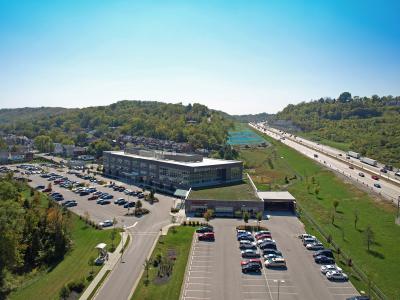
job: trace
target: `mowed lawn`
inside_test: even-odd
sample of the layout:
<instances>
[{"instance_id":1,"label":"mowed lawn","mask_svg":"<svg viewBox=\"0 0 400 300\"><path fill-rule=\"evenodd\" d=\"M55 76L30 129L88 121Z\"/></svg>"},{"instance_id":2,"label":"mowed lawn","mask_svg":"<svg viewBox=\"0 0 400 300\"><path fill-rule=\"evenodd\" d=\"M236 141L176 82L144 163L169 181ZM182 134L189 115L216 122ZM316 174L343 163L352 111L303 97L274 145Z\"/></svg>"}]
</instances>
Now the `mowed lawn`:
<instances>
[{"instance_id":1,"label":"mowed lawn","mask_svg":"<svg viewBox=\"0 0 400 300\"><path fill-rule=\"evenodd\" d=\"M90 257L97 257L97 250L93 248L100 242L104 242L111 246L110 230L97 230L88 226L74 214L72 215L73 223L72 236L73 244L73 248L60 263L50 270L39 273L35 276L27 281L17 290L10 295L10 299L20 300L37 299L45 300L48 299L59 299L59 291L64 285L72 281L76 281L82 278L86 278L89 274L91 268L88 263ZM116 246L119 243L121 235L117 234L115 241ZM93 267L96 274L100 269L100 267Z\"/></svg>"},{"instance_id":2,"label":"mowed lawn","mask_svg":"<svg viewBox=\"0 0 400 300\"><path fill-rule=\"evenodd\" d=\"M189 199L200 199L233 200L256 200L257 198L251 185L246 180L242 184L230 185L219 187L208 188L206 189L192 190L189 196Z\"/></svg>"},{"instance_id":3,"label":"mowed lawn","mask_svg":"<svg viewBox=\"0 0 400 300\"><path fill-rule=\"evenodd\" d=\"M285 161L301 178L288 185L288 189L300 204L327 233L331 234L334 242L338 244L344 252L350 256L355 264L361 268L364 272L370 275L372 281L392 299L400 299L400 245L400 226L395 224L396 208L384 201L377 199L356 187L350 183L346 183L332 172L324 168L296 151L277 141L265 136L268 141L272 143L277 154L275 159ZM367 251L365 240L365 228L370 225L375 235L376 242L371 247L371 251ZM354 281L355 285L360 288L367 288L362 283ZM340 201L335 214L333 201ZM356 229L354 221L356 212L359 220ZM284 167L282 175L290 170ZM335 216L334 224L332 224L332 216L333 212ZM265 158L259 160L261 164L265 162ZM268 176L268 168L265 168L266 176ZM280 164L275 164L279 168ZM319 192L315 192L316 187ZM265 155L269 155L266 151Z\"/></svg>"},{"instance_id":4,"label":"mowed lawn","mask_svg":"<svg viewBox=\"0 0 400 300\"><path fill-rule=\"evenodd\" d=\"M170 251L176 254L176 260L173 268L172 275L169 280L163 283L155 283L154 280L157 275L157 269L152 264L149 273L149 278L150 282L147 286L144 284L145 276L145 272L143 275L133 295L132 300L160 300L158 299L178 300L180 295L181 288L184 277L185 271L195 227L187 226L178 226L175 233L170 229L166 236L161 236L151 256L151 260L152 262L159 253L165 258Z\"/></svg>"}]
</instances>

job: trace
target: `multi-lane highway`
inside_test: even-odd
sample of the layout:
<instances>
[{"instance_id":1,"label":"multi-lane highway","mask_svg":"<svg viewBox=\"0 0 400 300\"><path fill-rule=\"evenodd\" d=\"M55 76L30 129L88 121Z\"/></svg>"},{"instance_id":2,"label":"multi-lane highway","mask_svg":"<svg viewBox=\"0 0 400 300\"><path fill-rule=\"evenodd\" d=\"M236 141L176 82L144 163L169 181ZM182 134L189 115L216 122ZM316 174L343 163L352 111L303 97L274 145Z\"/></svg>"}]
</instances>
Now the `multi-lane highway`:
<instances>
[{"instance_id":1,"label":"multi-lane highway","mask_svg":"<svg viewBox=\"0 0 400 300\"><path fill-rule=\"evenodd\" d=\"M264 133L275 139L280 141L290 147L333 170L338 172L345 176L357 184L361 185L378 194L397 205L400 194L400 181L394 178L394 174L389 174L389 179L387 178L387 174L380 173L380 168L373 167L362 163L355 159L347 159L344 152L324 145L320 145L302 138L294 137L289 134L270 127L268 127L263 124L248 124L252 127L263 133ZM372 179L372 175L379 175L379 180ZM373 186L378 183L380 187ZM362 173L364 176L360 176Z\"/></svg>"}]
</instances>

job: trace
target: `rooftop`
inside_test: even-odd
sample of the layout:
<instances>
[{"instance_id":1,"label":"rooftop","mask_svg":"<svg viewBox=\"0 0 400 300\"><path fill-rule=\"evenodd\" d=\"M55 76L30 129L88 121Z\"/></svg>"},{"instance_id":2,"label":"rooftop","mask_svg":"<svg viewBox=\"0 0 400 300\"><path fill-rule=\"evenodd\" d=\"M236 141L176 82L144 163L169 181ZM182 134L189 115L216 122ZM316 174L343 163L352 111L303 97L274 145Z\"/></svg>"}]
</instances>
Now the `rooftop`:
<instances>
[{"instance_id":1,"label":"rooftop","mask_svg":"<svg viewBox=\"0 0 400 300\"><path fill-rule=\"evenodd\" d=\"M153 151L154 155L149 157L148 152L144 155L137 154L120 151L104 151L107 153L112 153L110 154L126 157L131 157L140 159L144 160L164 162L172 164L193 167L212 166L219 165L223 165L235 163L241 163L241 161L231 160L213 159L204 157L197 155L197 157L201 157L201 160L193 161L195 160L187 161L180 161L171 158L181 159L179 158L186 158L184 159L190 158L189 155L182 154L178 153L169 152Z\"/></svg>"},{"instance_id":2,"label":"rooftop","mask_svg":"<svg viewBox=\"0 0 400 300\"><path fill-rule=\"evenodd\" d=\"M243 201L247 200L249 201L260 200L256 195L253 188L246 180L241 183L237 184L211 188L194 190L192 189L187 199L198 200L225 200L232 201L236 200L239 201Z\"/></svg>"},{"instance_id":3,"label":"rooftop","mask_svg":"<svg viewBox=\"0 0 400 300\"><path fill-rule=\"evenodd\" d=\"M273 191L269 192L257 192L258 196L265 201L271 200L280 201L295 201L295 199L289 192L285 191L275 192L277 191Z\"/></svg>"}]
</instances>

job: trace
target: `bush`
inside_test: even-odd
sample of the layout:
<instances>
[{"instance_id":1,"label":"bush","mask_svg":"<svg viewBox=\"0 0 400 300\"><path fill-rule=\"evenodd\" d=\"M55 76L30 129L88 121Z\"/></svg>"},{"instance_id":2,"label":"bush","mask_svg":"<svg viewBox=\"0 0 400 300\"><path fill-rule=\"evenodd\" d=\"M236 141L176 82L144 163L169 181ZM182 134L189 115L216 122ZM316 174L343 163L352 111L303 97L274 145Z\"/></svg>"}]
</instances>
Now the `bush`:
<instances>
[{"instance_id":1,"label":"bush","mask_svg":"<svg viewBox=\"0 0 400 300\"><path fill-rule=\"evenodd\" d=\"M63 300L68 298L71 292L67 285L64 285L61 289L59 293L60 299L64 299Z\"/></svg>"},{"instance_id":2,"label":"bush","mask_svg":"<svg viewBox=\"0 0 400 300\"><path fill-rule=\"evenodd\" d=\"M84 278L79 279L81 280L75 281L68 283L67 288L71 291L73 291L79 294L83 291L86 285L86 282Z\"/></svg>"},{"instance_id":3,"label":"bush","mask_svg":"<svg viewBox=\"0 0 400 300\"><path fill-rule=\"evenodd\" d=\"M186 221L183 221L182 224L184 226L188 225L187 224Z\"/></svg>"}]
</instances>

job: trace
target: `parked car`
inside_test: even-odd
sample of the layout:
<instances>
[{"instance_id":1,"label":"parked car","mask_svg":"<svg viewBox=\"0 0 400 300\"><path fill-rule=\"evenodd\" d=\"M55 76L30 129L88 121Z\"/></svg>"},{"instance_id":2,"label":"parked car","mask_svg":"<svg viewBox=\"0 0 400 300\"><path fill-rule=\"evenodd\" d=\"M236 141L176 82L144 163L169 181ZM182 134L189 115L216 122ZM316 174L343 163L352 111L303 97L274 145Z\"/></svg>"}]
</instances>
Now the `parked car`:
<instances>
[{"instance_id":1,"label":"parked car","mask_svg":"<svg viewBox=\"0 0 400 300\"><path fill-rule=\"evenodd\" d=\"M376 175L372 175L371 178L375 180L379 180L379 176Z\"/></svg>"},{"instance_id":2,"label":"parked car","mask_svg":"<svg viewBox=\"0 0 400 300\"><path fill-rule=\"evenodd\" d=\"M44 189L46 187L43 185L38 185L38 187L37 185L35 189L38 190Z\"/></svg>"},{"instance_id":3,"label":"parked car","mask_svg":"<svg viewBox=\"0 0 400 300\"><path fill-rule=\"evenodd\" d=\"M100 196L94 195L91 196L87 199L90 200L97 200L99 197Z\"/></svg>"},{"instance_id":4,"label":"parked car","mask_svg":"<svg viewBox=\"0 0 400 300\"><path fill-rule=\"evenodd\" d=\"M102 205L106 205L111 203L111 201L107 199L104 199L98 204Z\"/></svg>"},{"instance_id":5,"label":"parked car","mask_svg":"<svg viewBox=\"0 0 400 300\"><path fill-rule=\"evenodd\" d=\"M243 244L243 243L239 245L239 249L242 250L250 249L255 250L257 250L257 247L253 244L249 244L247 243Z\"/></svg>"},{"instance_id":6,"label":"parked car","mask_svg":"<svg viewBox=\"0 0 400 300\"><path fill-rule=\"evenodd\" d=\"M261 266L257 263L247 263L249 264L242 265L242 272L244 273L257 272L257 273L261 272Z\"/></svg>"},{"instance_id":7,"label":"parked car","mask_svg":"<svg viewBox=\"0 0 400 300\"><path fill-rule=\"evenodd\" d=\"M119 198L115 200L114 203L115 204L119 205L121 201L122 202L126 202L127 201L123 198Z\"/></svg>"},{"instance_id":8,"label":"parked car","mask_svg":"<svg viewBox=\"0 0 400 300\"><path fill-rule=\"evenodd\" d=\"M263 255L263 256L265 260L269 260L273 258L283 257L282 255L272 254L266 254L268 255Z\"/></svg>"},{"instance_id":9,"label":"parked car","mask_svg":"<svg viewBox=\"0 0 400 300\"><path fill-rule=\"evenodd\" d=\"M199 233L198 236L198 240L201 241L213 241L215 240L215 236L213 232L207 232L205 233Z\"/></svg>"},{"instance_id":10,"label":"parked car","mask_svg":"<svg viewBox=\"0 0 400 300\"><path fill-rule=\"evenodd\" d=\"M49 193L53 190L51 188L47 188L43 190L43 192L48 193Z\"/></svg>"},{"instance_id":11,"label":"parked car","mask_svg":"<svg viewBox=\"0 0 400 300\"><path fill-rule=\"evenodd\" d=\"M371 299L367 296L353 296L351 297L345 299L347 300L369 300Z\"/></svg>"},{"instance_id":12,"label":"parked car","mask_svg":"<svg viewBox=\"0 0 400 300\"><path fill-rule=\"evenodd\" d=\"M271 254L275 254L275 255L283 257L282 256L282 255L281 251L274 249L264 249L262 252L264 256L267 255Z\"/></svg>"},{"instance_id":13,"label":"parked car","mask_svg":"<svg viewBox=\"0 0 400 300\"><path fill-rule=\"evenodd\" d=\"M349 169L353 169L355 168L351 165L350 164Z\"/></svg>"},{"instance_id":14,"label":"parked car","mask_svg":"<svg viewBox=\"0 0 400 300\"><path fill-rule=\"evenodd\" d=\"M268 268L286 268L286 262L284 258L280 257L274 257L276 258L272 258L265 261L265 266Z\"/></svg>"},{"instance_id":15,"label":"parked car","mask_svg":"<svg viewBox=\"0 0 400 300\"><path fill-rule=\"evenodd\" d=\"M273 249L277 250L277 247L275 243L273 242L265 242L257 246L262 250L269 249Z\"/></svg>"},{"instance_id":16,"label":"parked car","mask_svg":"<svg viewBox=\"0 0 400 300\"><path fill-rule=\"evenodd\" d=\"M260 240L265 239L269 238L269 239L271 238L271 234L261 234L255 237L257 238L255 239Z\"/></svg>"},{"instance_id":17,"label":"parked car","mask_svg":"<svg viewBox=\"0 0 400 300\"><path fill-rule=\"evenodd\" d=\"M306 237L308 238L304 238L303 241L303 245L306 246L308 244L312 244L318 242L317 238L313 237Z\"/></svg>"},{"instance_id":18,"label":"parked car","mask_svg":"<svg viewBox=\"0 0 400 300\"><path fill-rule=\"evenodd\" d=\"M322 265L320 269L322 274L325 274L330 271L342 271L342 269L336 265Z\"/></svg>"},{"instance_id":19,"label":"parked car","mask_svg":"<svg viewBox=\"0 0 400 300\"><path fill-rule=\"evenodd\" d=\"M361 172L360 172L357 174L361 177L365 177L365 174Z\"/></svg>"},{"instance_id":20,"label":"parked car","mask_svg":"<svg viewBox=\"0 0 400 300\"><path fill-rule=\"evenodd\" d=\"M324 249L324 245L322 243L318 242L314 243L305 245L307 246L305 247L309 250L320 250Z\"/></svg>"},{"instance_id":21,"label":"parked car","mask_svg":"<svg viewBox=\"0 0 400 300\"><path fill-rule=\"evenodd\" d=\"M213 232L213 228L209 226L203 226L201 227L197 229L196 228L196 233L200 233Z\"/></svg>"},{"instance_id":22,"label":"parked car","mask_svg":"<svg viewBox=\"0 0 400 300\"><path fill-rule=\"evenodd\" d=\"M313 254L314 257L321 255L322 255L333 258L333 253L331 249L324 249L320 250L314 253Z\"/></svg>"},{"instance_id":23,"label":"parked car","mask_svg":"<svg viewBox=\"0 0 400 300\"><path fill-rule=\"evenodd\" d=\"M259 253L254 250L248 249L244 250L242 250L241 253L242 258L256 258L260 257Z\"/></svg>"},{"instance_id":24,"label":"parked car","mask_svg":"<svg viewBox=\"0 0 400 300\"><path fill-rule=\"evenodd\" d=\"M244 234L243 235L239 235L237 239L238 241L243 240L254 241L254 237L250 235Z\"/></svg>"},{"instance_id":25,"label":"parked car","mask_svg":"<svg viewBox=\"0 0 400 300\"><path fill-rule=\"evenodd\" d=\"M262 262L261 259L257 258L250 258L252 259L242 260L241 262L241 266L251 263L257 263L261 266L260 267L262 266Z\"/></svg>"},{"instance_id":26,"label":"parked car","mask_svg":"<svg viewBox=\"0 0 400 300\"><path fill-rule=\"evenodd\" d=\"M81 196L85 196L90 194L89 191L82 191L78 194Z\"/></svg>"},{"instance_id":27,"label":"parked car","mask_svg":"<svg viewBox=\"0 0 400 300\"><path fill-rule=\"evenodd\" d=\"M311 238L316 239L316 237L312 235L305 233L300 235L299 234L299 238L303 240L303 239L307 238Z\"/></svg>"},{"instance_id":28,"label":"parked car","mask_svg":"<svg viewBox=\"0 0 400 300\"><path fill-rule=\"evenodd\" d=\"M335 281L346 281L348 280L348 276L344 273L340 271L330 271L326 273L326 277L330 280Z\"/></svg>"},{"instance_id":29,"label":"parked car","mask_svg":"<svg viewBox=\"0 0 400 300\"><path fill-rule=\"evenodd\" d=\"M123 207L126 208L136 207L135 206L135 202L131 201L132 202L126 202Z\"/></svg>"},{"instance_id":30,"label":"parked car","mask_svg":"<svg viewBox=\"0 0 400 300\"><path fill-rule=\"evenodd\" d=\"M67 200L69 201L65 201L64 203L61 204L66 207L71 207L76 206L79 204L74 200Z\"/></svg>"},{"instance_id":31,"label":"parked car","mask_svg":"<svg viewBox=\"0 0 400 300\"><path fill-rule=\"evenodd\" d=\"M375 182L374 187L379 188L381 188L381 185L378 183L376 183Z\"/></svg>"},{"instance_id":32,"label":"parked car","mask_svg":"<svg viewBox=\"0 0 400 300\"><path fill-rule=\"evenodd\" d=\"M104 227L111 227L113 225L113 221L111 220L106 220L104 221L99 223L99 226Z\"/></svg>"},{"instance_id":33,"label":"parked car","mask_svg":"<svg viewBox=\"0 0 400 300\"><path fill-rule=\"evenodd\" d=\"M385 173L387 173L387 169L383 168L380 170L380 172Z\"/></svg>"},{"instance_id":34,"label":"parked car","mask_svg":"<svg viewBox=\"0 0 400 300\"><path fill-rule=\"evenodd\" d=\"M335 262L335 260L333 258L322 255L317 255L319 256L314 257L315 262L319 264L334 264Z\"/></svg>"}]
</instances>

